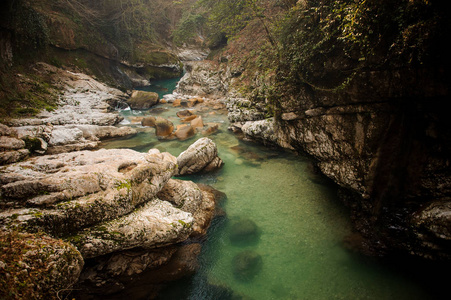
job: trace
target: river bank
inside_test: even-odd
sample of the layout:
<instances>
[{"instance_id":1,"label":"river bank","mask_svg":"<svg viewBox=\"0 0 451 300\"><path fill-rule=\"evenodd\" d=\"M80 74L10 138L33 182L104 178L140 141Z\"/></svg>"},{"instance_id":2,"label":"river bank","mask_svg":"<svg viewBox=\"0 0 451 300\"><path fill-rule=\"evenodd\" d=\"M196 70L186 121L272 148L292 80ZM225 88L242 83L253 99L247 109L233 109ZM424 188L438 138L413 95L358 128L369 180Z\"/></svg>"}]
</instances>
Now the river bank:
<instances>
[{"instance_id":1,"label":"river bank","mask_svg":"<svg viewBox=\"0 0 451 300\"><path fill-rule=\"evenodd\" d=\"M117 126L123 119L115 109L117 105L124 105L131 96L97 81L88 75L70 72L40 63L35 68L53 75L53 81L61 90L59 107L52 111L43 111L34 118L10 120L7 125L1 124L1 199L2 253L1 262L2 284L1 291L18 297L55 298L67 293L78 280L84 287L82 291L102 295L122 291L126 282L138 274L151 271L167 279L154 281L154 288L146 293L155 294L163 283L195 271L196 258L202 246L194 240L204 236L216 212L216 203L221 200L221 193L204 185L199 186L189 181L181 181L170 177L214 170L223 164L217 154L216 145L208 138L200 139L178 157L153 149L144 153L124 149L98 150L102 139L137 135L137 130L126 126ZM47 242L43 248L60 252L58 256L35 250L34 246L20 251L15 240L26 236L32 245L44 238ZM105 272L94 272L89 266L100 263ZM177 266L177 271L154 271L164 266ZM133 259L141 262L132 267L127 251L131 251ZM26 277L40 271L40 276ZM19 268L14 267L14 262L18 262Z\"/></svg>"}]
</instances>

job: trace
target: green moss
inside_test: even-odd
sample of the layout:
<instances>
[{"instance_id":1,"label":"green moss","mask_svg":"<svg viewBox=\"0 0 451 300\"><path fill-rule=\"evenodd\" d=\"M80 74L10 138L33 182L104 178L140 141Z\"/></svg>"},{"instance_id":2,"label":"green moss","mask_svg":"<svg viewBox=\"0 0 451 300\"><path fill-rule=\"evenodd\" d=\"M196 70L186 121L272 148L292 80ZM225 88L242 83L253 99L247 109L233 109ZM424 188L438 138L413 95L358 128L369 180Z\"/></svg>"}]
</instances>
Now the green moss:
<instances>
[{"instance_id":1,"label":"green moss","mask_svg":"<svg viewBox=\"0 0 451 300\"><path fill-rule=\"evenodd\" d=\"M37 150L41 150L41 142L38 138L29 136L26 136L21 139L24 140L25 144L25 148L29 150L31 152L33 152Z\"/></svg>"},{"instance_id":2,"label":"green moss","mask_svg":"<svg viewBox=\"0 0 451 300\"><path fill-rule=\"evenodd\" d=\"M184 227L182 228L189 228L187 229L191 228L191 224L189 223L184 222L184 221L179 219L178 222L179 223Z\"/></svg>"},{"instance_id":3,"label":"green moss","mask_svg":"<svg viewBox=\"0 0 451 300\"><path fill-rule=\"evenodd\" d=\"M132 187L132 183L131 180L127 179L123 181L118 181L116 184L116 188L118 191L124 188L126 188L128 193L130 192Z\"/></svg>"}]
</instances>

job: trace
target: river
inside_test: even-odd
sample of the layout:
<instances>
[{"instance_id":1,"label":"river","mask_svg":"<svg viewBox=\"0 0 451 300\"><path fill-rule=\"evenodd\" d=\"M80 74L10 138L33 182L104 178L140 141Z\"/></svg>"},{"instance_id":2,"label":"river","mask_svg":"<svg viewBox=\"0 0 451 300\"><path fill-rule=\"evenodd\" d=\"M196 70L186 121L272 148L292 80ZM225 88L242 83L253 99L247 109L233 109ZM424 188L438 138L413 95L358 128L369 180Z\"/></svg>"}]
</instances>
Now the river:
<instances>
[{"instance_id":1,"label":"river","mask_svg":"<svg viewBox=\"0 0 451 300\"><path fill-rule=\"evenodd\" d=\"M209 136L218 146L219 155L225 163L222 169L214 173L183 178L200 183L205 183L227 194L227 199L222 205L227 217L216 219L210 229L200 257L200 270L193 276L174 283L161 292L159 299L359 299L436 299L426 281L427 275L413 274L405 263L392 264L372 258L367 258L347 249L342 241L352 231L347 210L336 197L336 188L315 172L309 159L280 149L270 149L255 143L243 140L228 130L227 112L222 109L200 109L195 112L203 117L204 122L212 122L220 124L218 132ZM112 140L103 144L104 148L129 148L144 152L152 148L167 151L176 156L202 135L198 133L196 137L183 141L157 139L153 128L144 128L139 125L139 118L145 115L162 116L177 124L181 123L175 113L182 108L166 104L160 104L146 112L122 111L125 126L135 126L140 132L132 138ZM237 271L237 260L244 252L256 258L251 264L251 271L243 275ZM240 240L233 239L236 226L244 228L250 224L257 230L252 237ZM171 92L177 80L156 82L151 88L162 95Z\"/></svg>"}]
</instances>

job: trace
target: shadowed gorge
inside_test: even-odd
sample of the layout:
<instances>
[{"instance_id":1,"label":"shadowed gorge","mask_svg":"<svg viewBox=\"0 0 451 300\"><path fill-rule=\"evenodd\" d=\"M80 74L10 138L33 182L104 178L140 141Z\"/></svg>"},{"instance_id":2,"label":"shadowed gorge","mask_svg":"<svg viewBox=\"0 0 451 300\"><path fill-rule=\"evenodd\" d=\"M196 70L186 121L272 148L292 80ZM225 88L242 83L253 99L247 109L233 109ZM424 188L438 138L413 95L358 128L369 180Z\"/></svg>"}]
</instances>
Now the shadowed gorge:
<instances>
[{"instance_id":1,"label":"shadowed gorge","mask_svg":"<svg viewBox=\"0 0 451 300\"><path fill-rule=\"evenodd\" d=\"M451 253L451 123L447 115L451 84L450 59L445 46L451 26L447 5L437 0L297 0L99 0L7 0L0 3L0 179L0 299L59 299L63 297L86 299L441 299L447 294L445 270L449 268Z\"/></svg>"}]
</instances>

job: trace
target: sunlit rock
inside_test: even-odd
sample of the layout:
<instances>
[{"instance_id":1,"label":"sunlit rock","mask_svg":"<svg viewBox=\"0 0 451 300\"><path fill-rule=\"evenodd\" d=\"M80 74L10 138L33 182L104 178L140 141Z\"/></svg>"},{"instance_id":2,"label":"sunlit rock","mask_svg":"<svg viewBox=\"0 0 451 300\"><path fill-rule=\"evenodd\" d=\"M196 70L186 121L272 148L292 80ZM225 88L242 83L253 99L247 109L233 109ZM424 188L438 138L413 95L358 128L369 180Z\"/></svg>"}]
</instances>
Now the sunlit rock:
<instances>
[{"instance_id":1,"label":"sunlit rock","mask_svg":"<svg viewBox=\"0 0 451 300\"><path fill-rule=\"evenodd\" d=\"M206 168L211 164L217 168L223 165L222 160L218 157L216 144L210 139L206 137L199 139L194 143L188 147L188 149L183 152L177 157L178 167L178 175L184 175L196 173ZM212 170L209 167L208 170Z\"/></svg>"},{"instance_id":2,"label":"sunlit rock","mask_svg":"<svg viewBox=\"0 0 451 300\"><path fill-rule=\"evenodd\" d=\"M178 127L174 134L180 140L185 140L194 136L196 133L195 129L190 125L184 125L186 126L182 126Z\"/></svg>"},{"instance_id":3,"label":"sunlit rock","mask_svg":"<svg viewBox=\"0 0 451 300\"><path fill-rule=\"evenodd\" d=\"M174 126L172 122L163 118L159 117L157 117L155 123L156 133L157 137L163 138L171 136L173 132L174 128Z\"/></svg>"},{"instance_id":4,"label":"sunlit rock","mask_svg":"<svg viewBox=\"0 0 451 300\"><path fill-rule=\"evenodd\" d=\"M130 98L127 102L131 108L131 109L138 110L145 110L150 108L155 105L159 103L159 97L157 93L153 92L142 91L134 90Z\"/></svg>"}]
</instances>

